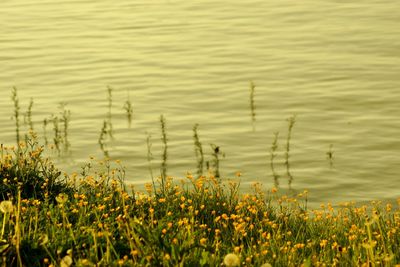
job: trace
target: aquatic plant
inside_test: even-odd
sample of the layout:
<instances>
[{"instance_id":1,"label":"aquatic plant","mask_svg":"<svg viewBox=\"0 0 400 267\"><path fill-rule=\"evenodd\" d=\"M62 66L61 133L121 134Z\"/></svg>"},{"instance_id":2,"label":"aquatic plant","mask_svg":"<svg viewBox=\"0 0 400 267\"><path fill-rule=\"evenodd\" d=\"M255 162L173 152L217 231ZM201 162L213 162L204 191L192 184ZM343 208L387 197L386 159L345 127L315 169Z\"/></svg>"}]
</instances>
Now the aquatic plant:
<instances>
[{"instance_id":1,"label":"aquatic plant","mask_svg":"<svg viewBox=\"0 0 400 267\"><path fill-rule=\"evenodd\" d=\"M146 135L147 154L148 167L149 171L153 186L155 187L154 175L153 174L152 167L152 163L153 157L151 149L152 147L151 139L151 135L150 133L146 133L147 137Z\"/></svg>"},{"instance_id":2,"label":"aquatic plant","mask_svg":"<svg viewBox=\"0 0 400 267\"><path fill-rule=\"evenodd\" d=\"M221 154L224 158L225 155L222 152L219 146L218 146L214 144L210 144L212 150L212 154L211 155L213 159L212 164L214 175L216 178L220 178L220 158Z\"/></svg>"},{"instance_id":3,"label":"aquatic plant","mask_svg":"<svg viewBox=\"0 0 400 267\"><path fill-rule=\"evenodd\" d=\"M14 104L14 113L13 117L15 120L16 138L17 146L20 142L20 130L19 113L20 109L18 96L16 87L13 87L12 94L12 100Z\"/></svg>"},{"instance_id":4,"label":"aquatic plant","mask_svg":"<svg viewBox=\"0 0 400 267\"><path fill-rule=\"evenodd\" d=\"M286 169L286 173L289 179L288 183L289 185L290 188L293 180L293 177L290 171L290 164L289 160L290 154L290 143L292 135L292 130L294 125L296 121L296 115L293 115L287 119L288 123L288 129L286 141L285 162Z\"/></svg>"},{"instance_id":5,"label":"aquatic plant","mask_svg":"<svg viewBox=\"0 0 400 267\"><path fill-rule=\"evenodd\" d=\"M202 145L199 138L198 131L198 124L195 124L193 127L193 133L194 147L197 164L197 173L198 177L202 176L203 174L204 159L204 155Z\"/></svg>"},{"instance_id":6,"label":"aquatic plant","mask_svg":"<svg viewBox=\"0 0 400 267\"><path fill-rule=\"evenodd\" d=\"M255 106L255 102L254 98L255 92L255 85L252 80L250 83L250 108L251 114L250 112L253 128L254 131L255 129L256 114L255 111L256 107Z\"/></svg>"},{"instance_id":7,"label":"aquatic plant","mask_svg":"<svg viewBox=\"0 0 400 267\"><path fill-rule=\"evenodd\" d=\"M47 125L49 122L47 118L44 118L43 121L43 136L46 147L48 145L47 132Z\"/></svg>"},{"instance_id":8,"label":"aquatic plant","mask_svg":"<svg viewBox=\"0 0 400 267\"><path fill-rule=\"evenodd\" d=\"M57 151L59 156L60 156L61 152L61 148L60 147L63 140L62 139L61 133L59 125L59 118L53 114L51 118L51 122L53 123L53 131L54 133L53 142Z\"/></svg>"},{"instance_id":9,"label":"aquatic plant","mask_svg":"<svg viewBox=\"0 0 400 267\"><path fill-rule=\"evenodd\" d=\"M31 98L29 104L28 108L24 116L24 123L28 125L29 129L29 131L34 131L33 123L32 118L32 110L34 102L33 103L33 98Z\"/></svg>"},{"instance_id":10,"label":"aquatic plant","mask_svg":"<svg viewBox=\"0 0 400 267\"><path fill-rule=\"evenodd\" d=\"M107 92L108 110L106 116L106 117L103 121L98 140L98 145L99 143L100 148L104 155L104 157L109 157L109 152L107 148L107 144L110 138L112 141L114 138L112 120L112 94L113 88L109 86L107 86Z\"/></svg>"},{"instance_id":11,"label":"aquatic plant","mask_svg":"<svg viewBox=\"0 0 400 267\"><path fill-rule=\"evenodd\" d=\"M279 176L275 170L275 163L274 161L277 156L278 142L279 131L274 133L274 137L270 150L270 164L272 175L274 179L274 186L277 187L279 186Z\"/></svg>"},{"instance_id":12,"label":"aquatic plant","mask_svg":"<svg viewBox=\"0 0 400 267\"><path fill-rule=\"evenodd\" d=\"M70 145L69 139L69 135L68 130L69 132L70 115L70 111L65 108L67 104L63 102L59 104L59 110L60 110L58 115L53 114L48 118L43 118L43 136L44 142L46 146L50 145L52 147L57 151L57 155L60 156L63 154L68 153ZM47 125L52 124L53 128L53 134L52 143L49 143L47 136Z\"/></svg>"},{"instance_id":13,"label":"aquatic plant","mask_svg":"<svg viewBox=\"0 0 400 267\"><path fill-rule=\"evenodd\" d=\"M133 106L130 99L129 95L129 91L128 90L128 95L127 99L124 104L123 109L125 110L128 122L128 126L131 127L133 111Z\"/></svg>"},{"instance_id":14,"label":"aquatic plant","mask_svg":"<svg viewBox=\"0 0 400 267\"><path fill-rule=\"evenodd\" d=\"M60 109L61 122L63 123L63 135L62 139L64 144L64 149L67 153L68 152L70 145L70 143L68 139L68 132L71 114L70 110L66 109L66 107L67 103L63 102L61 102L59 107Z\"/></svg>"},{"instance_id":15,"label":"aquatic plant","mask_svg":"<svg viewBox=\"0 0 400 267\"><path fill-rule=\"evenodd\" d=\"M106 145L107 136L109 133L110 129L108 129L109 125L109 123L105 120L104 119L103 123L98 140L98 145L99 143L100 148L104 155L104 157L109 157L109 153L107 148Z\"/></svg>"},{"instance_id":16,"label":"aquatic plant","mask_svg":"<svg viewBox=\"0 0 400 267\"><path fill-rule=\"evenodd\" d=\"M164 115L161 115L160 117L161 135L161 139L163 146L162 160L160 169L161 171L161 189L163 193L165 193L165 189L167 176L167 169L168 149L168 142L166 130L166 121Z\"/></svg>"},{"instance_id":17,"label":"aquatic plant","mask_svg":"<svg viewBox=\"0 0 400 267\"><path fill-rule=\"evenodd\" d=\"M112 116L112 94L113 88L109 86L107 86L107 95L108 105L107 122L107 126L108 130L107 132L110 138L113 138L113 133Z\"/></svg>"},{"instance_id":18,"label":"aquatic plant","mask_svg":"<svg viewBox=\"0 0 400 267\"><path fill-rule=\"evenodd\" d=\"M333 167L333 161L334 157L333 144L330 144L329 148L330 149L326 152L327 158L329 162L330 167Z\"/></svg>"}]
</instances>

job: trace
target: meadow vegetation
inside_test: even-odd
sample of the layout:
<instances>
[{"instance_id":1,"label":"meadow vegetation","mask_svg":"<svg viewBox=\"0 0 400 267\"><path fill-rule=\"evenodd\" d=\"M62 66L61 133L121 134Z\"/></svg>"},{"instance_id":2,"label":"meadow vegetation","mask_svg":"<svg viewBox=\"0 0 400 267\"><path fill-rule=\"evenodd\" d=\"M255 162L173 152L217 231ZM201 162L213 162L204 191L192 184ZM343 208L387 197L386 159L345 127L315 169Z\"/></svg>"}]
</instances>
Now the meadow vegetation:
<instances>
[{"instance_id":1,"label":"meadow vegetation","mask_svg":"<svg viewBox=\"0 0 400 267\"><path fill-rule=\"evenodd\" d=\"M265 192L258 183L249 194L240 193L238 182L222 182L212 174L204 175L189 175L182 179L175 180L168 176L146 185L144 192L139 192L124 183L125 173L121 163L117 161L91 159L78 173L62 174L43 153L44 148L38 144L35 134L31 133L26 143L21 141L17 147L1 147L0 174L1 215L0 260L1 266L265 266L394 266L400 262L400 200L396 203L373 202L368 205L356 205L348 202L334 209L329 203L316 210L307 209L308 191L293 197L283 195L275 188Z\"/></svg>"},{"instance_id":2,"label":"meadow vegetation","mask_svg":"<svg viewBox=\"0 0 400 267\"><path fill-rule=\"evenodd\" d=\"M32 118L33 99L24 115L24 123L27 133L21 137L20 108L16 87L12 92L17 145L13 147L0 146L0 266L9 266L176 266L356 266L400 266L400 199L389 203L373 202L367 204L345 203L334 207L330 204L323 205L318 209L311 209L307 206L308 192L287 196L279 191L279 176L275 166L278 149L278 139L279 133L275 133L270 152L270 165L275 187L265 191L260 184L254 184L251 193L245 193L240 190L240 173L231 180L221 177L219 166L224 154L218 145L211 144L211 157L208 161L198 133L198 123L193 126L193 137L197 171L180 179L172 179L167 173L168 149L167 122L164 116L160 116L161 141L163 150L159 178L152 168L151 134L147 134L147 156L151 180L141 192L125 183L125 171L119 160L110 160L108 144L114 137L112 123L112 87L107 87L108 100L107 113L102 125L98 142L104 155L103 159L90 158L86 164L74 173L62 173L46 155L62 155L69 152L68 132L71 112L61 103L59 114L43 120L44 145L39 144ZM296 116L289 117L284 158L284 163L290 187L293 178L290 172L290 143ZM255 120L254 90L255 85L251 82L251 110L253 125ZM124 105L129 123L132 117L132 104L128 100ZM54 137L48 140L46 128L50 122L53 126ZM332 144L327 155L332 165L333 153Z\"/></svg>"}]
</instances>

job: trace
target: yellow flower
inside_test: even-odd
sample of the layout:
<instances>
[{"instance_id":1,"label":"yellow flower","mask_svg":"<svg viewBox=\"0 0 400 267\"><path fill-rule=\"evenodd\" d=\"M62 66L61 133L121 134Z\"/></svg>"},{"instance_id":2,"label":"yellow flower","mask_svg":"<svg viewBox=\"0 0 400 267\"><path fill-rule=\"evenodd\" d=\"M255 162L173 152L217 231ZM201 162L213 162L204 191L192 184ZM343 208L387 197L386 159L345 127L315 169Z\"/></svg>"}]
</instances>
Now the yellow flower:
<instances>
[{"instance_id":1,"label":"yellow flower","mask_svg":"<svg viewBox=\"0 0 400 267\"><path fill-rule=\"evenodd\" d=\"M56 197L56 201L61 205L65 204L68 200L68 195L64 194L65 193L61 193Z\"/></svg>"},{"instance_id":2,"label":"yellow flower","mask_svg":"<svg viewBox=\"0 0 400 267\"><path fill-rule=\"evenodd\" d=\"M0 211L4 213L12 213L14 208L12 202L7 200L0 202Z\"/></svg>"},{"instance_id":3,"label":"yellow flower","mask_svg":"<svg viewBox=\"0 0 400 267\"><path fill-rule=\"evenodd\" d=\"M75 208L70 211L73 213L78 213L79 211Z\"/></svg>"},{"instance_id":4,"label":"yellow flower","mask_svg":"<svg viewBox=\"0 0 400 267\"><path fill-rule=\"evenodd\" d=\"M326 246L328 242L328 240L324 239L320 242L320 245L322 248Z\"/></svg>"},{"instance_id":5,"label":"yellow flower","mask_svg":"<svg viewBox=\"0 0 400 267\"><path fill-rule=\"evenodd\" d=\"M72 265L73 261L71 257L72 256L66 255L67 256L63 257L60 263L60 266L63 267L68 267Z\"/></svg>"},{"instance_id":6,"label":"yellow flower","mask_svg":"<svg viewBox=\"0 0 400 267\"><path fill-rule=\"evenodd\" d=\"M46 234L42 234L39 238L38 240L40 245L44 246L45 245L48 243L49 239L47 235Z\"/></svg>"},{"instance_id":7,"label":"yellow flower","mask_svg":"<svg viewBox=\"0 0 400 267\"><path fill-rule=\"evenodd\" d=\"M206 244L207 240L206 238L201 238L199 242L199 243L203 246Z\"/></svg>"},{"instance_id":8,"label":"yellow flower","mask_svg":"<svg viewBox=\"0 0 400 267\"><path fill-rule=\"evenodd\" d=\"M235 254L231 253L228 253L224 258L223 262L225 266L230 267L238 266L240 265L240 261L239 257Z\"/></svg>"},{"instance_id":9,"label":"yellow flower","mask_svg":"<svg viewBox=\"0 0 400 267\"><path fill-rule=\"evenodd\" d=\"M81 259L77 262L76 266L94 266L93 262L92 264L88 259Z\"/></svg>"},{"instance_id":10,"label":"yellow flower","mask_svg":"<svg viewBox=\"0 0 400 267\"><path fill-rule=\"evenodd\" d=\"M153 189L153 188L152 184L148 183L145 184L146 191L150 194L152 193Z\"/></svg>"}]
</instances>

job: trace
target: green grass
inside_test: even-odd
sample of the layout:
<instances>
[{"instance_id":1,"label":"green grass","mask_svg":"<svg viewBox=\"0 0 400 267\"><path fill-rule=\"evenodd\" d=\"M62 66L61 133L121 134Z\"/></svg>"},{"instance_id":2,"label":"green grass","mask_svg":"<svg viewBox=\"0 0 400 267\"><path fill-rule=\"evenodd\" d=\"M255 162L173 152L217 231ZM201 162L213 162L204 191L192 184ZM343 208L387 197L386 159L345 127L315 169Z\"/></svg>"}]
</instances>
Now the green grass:
<instances>
[{"instance_id":1,"label":"green grass","mask_svg":"<svg viewBox=\"0 0 400 267\"><path fill-rule=\"evenodd\" d=\"M138 192L124 184L124 170L119 162L91 159L79 173L64 176L43 154L43 147L39 146L34 136L25 143L21 143L19 149L1 146L0 176L1 180L0 191L3 200L0 204L1 216L0 261L3 266L259 266L371 266L394 266L400 262L400 203L395 204L375 202L368 205L359 206L349 203L337 208L327 205L318 210L310 210L306 208L308 192L304 192L293 198L282 195L275 188L264 192L258 184L250 194L239 193L239 185L234 182L223 183L212 175L199 177L190 175L180 180L174 180L170 177L147 184L145 192Z\"/></svg>"}]
</instances>

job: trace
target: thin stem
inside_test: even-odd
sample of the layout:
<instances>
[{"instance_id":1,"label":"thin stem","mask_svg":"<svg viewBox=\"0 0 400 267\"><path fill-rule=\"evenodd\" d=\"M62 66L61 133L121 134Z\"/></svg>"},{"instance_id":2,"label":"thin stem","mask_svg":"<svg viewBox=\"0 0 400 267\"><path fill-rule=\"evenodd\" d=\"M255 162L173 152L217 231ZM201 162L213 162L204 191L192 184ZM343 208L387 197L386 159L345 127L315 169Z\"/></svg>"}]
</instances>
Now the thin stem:
<instances>
[{"instance_id":1,"label":"thin stem","mask_svg":"<svg viewBox=\"0 0 400 267\"><path fill-rule=\"evenodd\" d=\"M274 160L277 156L276 152L278 148L278 140L279 132L275 132L274 134L274 138L273 142L271 146L270 155L270 165L272 173L274 179L274 183L275 187L278 187L279 185L279 177L275 170Z\"/></svg>"},{"instance_id":2,"label":"thin stem","mask_svg":"<svg viewBox=\"0 0 400 267\"><path fill-rule=\"evenodd\" d=\"M14 103L14 117L16 125L16 139L18 148L19 150L20 144L20 132L19 113L20 108L19 104L19 101L17 93L17 88L15 87L13 87L12 94L12 99Z\"/></svg>"},{"instance_id":3,"label":"thin stem","mask_svg":"<svg viewBox=\"0 0 400 267\"><path fill-rule=\"evenodd\" d=\"M290 187L293 180L293 177L290 172L290 164L289 160L290 154L290 143L292 134L292 130L294 125L296 121L296 115L293 115L287 119L288 123L288 132L286 142L286 148L285 159L286 171L289 178L289 187Z\"/></svg>"},{"instance_id":4,"label":"thin stem","mask_svg":"<svg viewBox=\"0 0 400 267\"><path fill-rule=\"evenodd\" d=\"M166 121L164 116L162 114L160 117L161 131L162 135L161 139L164 146L162 158L161 171L161 184L162 190L165 194L165 189L167 174L167 159L168 155L167 151L168 149L166 129Z\"/></svg>"},{"instance_id":5,"label":"thin stem","mask_svg":"<svg viewBox=\"0 0 400 267\"><path fill-rule=\"evenodd\" d=\"M197 161L197 169L198 167L197 173L199 177L203 174L204 156L201 142L200 141L198 134L198 124L195 124L193 128L193 136L195 148L195 153Z\"/></svg>"},{"instance_id":6,"label":"thin stem","mask_svg":"<svg viewBox=\"0 0 400 267\"><path fill-rule=\"evenodd\" d=\"M254 97L255 91L255 85L252 80L250 83L250 103L251 117L253 128L253 132L255 129L255 125L256 117L255 108L256 110Z\"/></svg>"}]
</instances>

